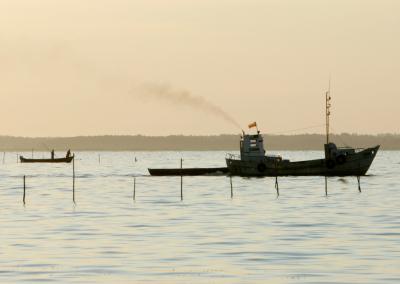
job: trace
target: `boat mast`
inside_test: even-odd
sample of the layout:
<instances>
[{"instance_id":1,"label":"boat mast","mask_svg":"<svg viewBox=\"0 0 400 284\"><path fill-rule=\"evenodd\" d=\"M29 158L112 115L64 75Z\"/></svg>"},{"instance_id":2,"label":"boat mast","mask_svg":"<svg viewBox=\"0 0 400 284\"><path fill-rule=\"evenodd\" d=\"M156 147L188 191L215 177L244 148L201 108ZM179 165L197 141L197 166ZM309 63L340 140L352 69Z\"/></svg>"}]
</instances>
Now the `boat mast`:
<instances>
[{"instance_id":1,"label":"boat mast","mask_svg":"<svg viewBox=\"0 0 400 284\"><path fill-rule=\"evenodd\" d=\"M329 124L330 108L331 104L330 103L331 98L330 93L330 78L329 80L329 84L328 91L326 93L326 137L327 145L329 142Z\"/></svg>"}]
</instances>

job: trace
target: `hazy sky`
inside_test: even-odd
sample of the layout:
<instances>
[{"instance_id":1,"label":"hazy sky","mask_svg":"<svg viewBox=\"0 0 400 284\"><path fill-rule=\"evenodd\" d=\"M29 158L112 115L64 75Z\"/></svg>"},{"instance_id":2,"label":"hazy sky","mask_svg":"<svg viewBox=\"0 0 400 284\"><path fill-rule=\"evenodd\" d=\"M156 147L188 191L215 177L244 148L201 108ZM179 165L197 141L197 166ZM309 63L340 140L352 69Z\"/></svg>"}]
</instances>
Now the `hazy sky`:
<instances>
[{"instance_id":1,"label":"hazy sky","mask_svg":"<svg viewBox=\"0 0 400 284\"><path fill-rule=\"evenodd\" d=\"M324 124L324 93L328 86L329 73L332 78L332 124L334 132L383 133L400 131L400 1L336 0L332 1L266 0L70 0L0 0L0 135L41 136L60 136L110 134L142 134L149 135L238 133L240 129L217 113L223 111L245 128L249 122L256 121L263 132L274 133ZM323 127L299 131L323 133Z\"/></svg>"}]
</instances>

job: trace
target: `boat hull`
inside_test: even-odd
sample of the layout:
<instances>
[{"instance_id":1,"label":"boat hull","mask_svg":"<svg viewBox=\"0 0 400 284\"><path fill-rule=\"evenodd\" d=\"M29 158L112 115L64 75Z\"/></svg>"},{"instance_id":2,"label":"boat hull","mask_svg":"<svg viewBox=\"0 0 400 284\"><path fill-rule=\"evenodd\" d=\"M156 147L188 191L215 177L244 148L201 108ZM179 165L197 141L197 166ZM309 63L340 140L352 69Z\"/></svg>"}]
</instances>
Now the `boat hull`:
<instances>
[{"instance_id":1,"label":"boat hull","mask_svg":"<svg viewBox=\"0 0 400 284\"><path fill-rule=\"evenodd\" d=\"M20 156L20 162L23 163L70 163L74 158L74 156L66 157L62 158L48 159L30 159Z\"/></svg>"},{"instance_id":2,"label":"boat hull","mask_svg":"<svg viewBox=\"0 0 400 284\"><path fill-rule=\"evenodd\" d=\"M224 174L228 173L228 168L226 167L222 167L218 168L186 168L164 169L154 169L148 168L150 175L157 176L188 176L209 175Z\"/></svg>"},{"instance_id":3,"label":"boat hull","mask_svg":"<svg viewBox=\"0 0 400 284\"><path fill-rule=\"evenodd\" d=\"M320 159L296 162L284 161L272 163L265 160L256 160L244 161L237 159L233 159L227 158L226 160L230 175L247 176L362 176L366 174L377 153L379 146L368 148L347 157L345 162L339 164L335 162L334 165L330 164L324 159ZM259 165L263 163L263 167Z\"/></svg>"}]
</instances>

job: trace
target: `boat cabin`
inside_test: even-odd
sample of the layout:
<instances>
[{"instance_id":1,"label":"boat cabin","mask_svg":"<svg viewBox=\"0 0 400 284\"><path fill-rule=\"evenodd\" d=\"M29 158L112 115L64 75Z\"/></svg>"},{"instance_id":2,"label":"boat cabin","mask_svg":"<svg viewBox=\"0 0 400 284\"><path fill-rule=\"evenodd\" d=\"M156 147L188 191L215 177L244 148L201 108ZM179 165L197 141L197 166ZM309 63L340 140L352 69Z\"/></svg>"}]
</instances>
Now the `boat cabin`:
<instances>
[{"instance_id":1,"label":"boat cabin","mask_svg":"<svg viewBox=\"0 0 400 284\"><path fill-rule=\"evenodd\" d=\"M251 160L263 158L265 157L265 152L263 143L263 139L259 131L257 131L257 134L249 135L251 134L245 134L241 137L240 146L240 150L241 160Z\"/></svg>"}]
</instances>

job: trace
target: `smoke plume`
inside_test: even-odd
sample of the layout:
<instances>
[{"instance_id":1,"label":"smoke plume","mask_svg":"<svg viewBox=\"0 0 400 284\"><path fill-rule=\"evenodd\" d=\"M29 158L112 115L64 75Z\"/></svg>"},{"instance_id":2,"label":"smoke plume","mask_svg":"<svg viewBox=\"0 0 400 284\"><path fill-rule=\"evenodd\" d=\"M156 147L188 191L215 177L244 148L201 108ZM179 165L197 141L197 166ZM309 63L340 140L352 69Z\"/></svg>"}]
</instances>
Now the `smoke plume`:
<instances>
[{"instance_id":1,"label":"smoke plume","mask_svg":"<svg viewBox=\"0 0 400 284\"><path fill-rule=\"evenodd\" d=\"M200 110L213 115L224 120L229 123L241 129L240 124L230 115L221 108L221 107L214 104L203 97L197 96L192 95L189 91L183 90L177 90L172 88L168 85L162 84L148 84L142 85L140 89L145 93L146 97L157 100L161 100L178 105L182 105L190 107L194 109Z\"/></svg>"}]
</instances>

